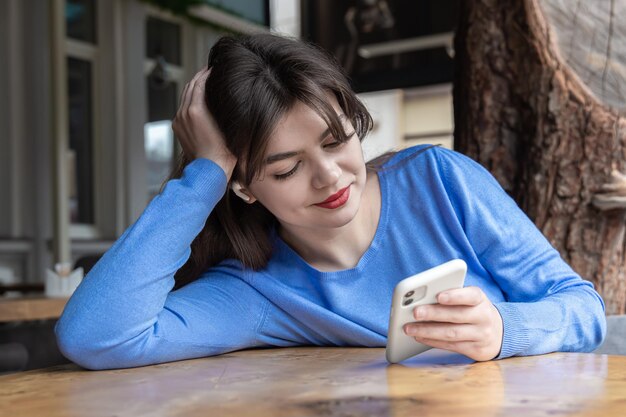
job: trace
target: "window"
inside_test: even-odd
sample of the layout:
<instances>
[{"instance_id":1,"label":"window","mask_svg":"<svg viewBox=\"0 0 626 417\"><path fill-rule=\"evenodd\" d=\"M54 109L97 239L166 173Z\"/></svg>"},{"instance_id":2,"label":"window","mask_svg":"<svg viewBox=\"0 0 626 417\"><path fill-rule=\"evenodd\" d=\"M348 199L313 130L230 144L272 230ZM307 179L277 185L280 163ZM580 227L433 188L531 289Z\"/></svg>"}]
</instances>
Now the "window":
<instances>
[{"instance_id":1,"label":"window","mask_svg":"<svg viewBox=\"0 0 626 417\"><path fill-rule=\"evenodd\" d=\"M65 9L66 27L66 33L67 37L77 40L87 42L92 44L96 44L96 35L97 31L96 22L96 4L95 0L67 0Z\"/></svg>"},{"instance_id":2,"label":"window","mask_svg":"<svg viewBox=\"0 0 626 417\"><path fill-rule=\"evenodd\" d=\"M164 58L166 62L179 66L181 65L181 30L180 25L157 18L149 16L146 22L146 57L156 60L160 57Z\"/></svg>"},{"instance_id":3,"label":"window","mask_svg":"<svg viewBox=\"0 0 626 417\"><path fill-rule=\"evenodd\" d=\"M67 65L69 141L68 158L69 180L69 213L71 225L70 236L74 238L96 238L99 234L95 220L96 216L94 200L95 191L94 166L95 135L96 129L94 105L96 98L95 83L98 51L97 38L97 4L96 0L66 0L65 7Z\"/></svg>"},{"instance_id":4,"label":"window","mask_svg":"<svg viewBox=\"0 0 626 417\"><path fill-rule=\"evenodd\" d=\"M452 46L460 2L456 0L422 1L384 0L331 2L327 1L302 0L302 37L319 45L334 55L349 76L353 87L358 92L368 92L451 83L453 78Z\"/></svg>"},{"instance_id":5,"label":"window","mask_svg":"<svg viewBox=\"0 0 626 417\"><path fill-rule=\"evenodd\" d=\"M161 185L171 171L174 152L174 139L170 122L165 120L146 123L144 127L145 149L147 161L148 177L148 186L149 200L158 194Z\"/></svg>"},{"instance_id":6,"label":"window","mask_svg":"<svg viewBox=\"0 0 626 417\"><path fill-rule=\"evenodd\" d=\"M67 59L68 75L69 137L70 150L68 164L70 168L70 218L72 223L94 224L93 191L93 156L92 99L92 73L91 62L71 57Z\"/></svg>"},{"instance_id":7,"label":"window","mask_svg":"<svg viewBox=\"0 0 626 417\"><path fill-rule=\"evenodd\" d=\"M144 147L147 163L148 201L158 194L162 184L167 178L173 167L176 153L176 143L171 127L171 121L175 115L177 109L180 87L184 80L182 64L182 42L181 24L150 16L146 20L146 42L145 61L148 120L144 127Z\"/></svg>"},{"instance_id":8,"label":"window","mask_svg":"<svg viewBox=\"0 0 626 417\"><path fill-rule=\"evenodd\" d=\"M223 10L230 14L237 16L254 23L265 26L269 26L269 1L265 0L205 0L206 4L214 7L219 10ZM288 1L282 7L293 7Z\"/></svg>"}]
</instances>

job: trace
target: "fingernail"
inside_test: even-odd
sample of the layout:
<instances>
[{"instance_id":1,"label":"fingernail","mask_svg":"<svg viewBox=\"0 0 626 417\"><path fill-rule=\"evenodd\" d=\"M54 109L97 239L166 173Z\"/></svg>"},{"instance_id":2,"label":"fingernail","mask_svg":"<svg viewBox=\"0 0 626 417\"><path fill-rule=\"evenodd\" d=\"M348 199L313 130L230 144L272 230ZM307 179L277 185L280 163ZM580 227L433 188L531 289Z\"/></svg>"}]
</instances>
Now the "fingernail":
<instances>
[{"instance_id":1,"label":"fingernail","mask_svg":"<svg viewBox=\"0 0 626 417\"><path fill-rule=\"evenodd\" d=\"M405 333L410 336L414 335L415 331L414 330L411 326L407 326L406 328L405 326Z\"/></svg>"},{"instance_id":2,"label":"fingernail","mask_svg":"<svg viewBox=\"0 0 626 417\"><path fill-rule=\"evenodd\" d=\"M423 316L423 312L421 308L420 307L416 307L414 310L414 315L415 319L418 319Z\"/></svg>"},{"instance_id":3,"label":"fingernail","mask_svg":"<svg viewBox=\"0 0 626 417\"><path fill-rule=\"evenodd\" d=\"M445 302L449 301L450 298L449 295L444 293L439 295L439 302Z\"/></svg>"}]
</instances>

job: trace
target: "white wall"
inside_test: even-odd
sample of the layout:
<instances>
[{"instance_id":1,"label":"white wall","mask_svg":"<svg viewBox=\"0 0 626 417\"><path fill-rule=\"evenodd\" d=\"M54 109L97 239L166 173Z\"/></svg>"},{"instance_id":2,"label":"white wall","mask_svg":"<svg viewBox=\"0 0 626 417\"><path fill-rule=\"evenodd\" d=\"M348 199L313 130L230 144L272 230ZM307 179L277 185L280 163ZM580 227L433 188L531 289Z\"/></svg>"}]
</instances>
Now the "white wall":
<instances>
[{"instance_id":1,"label":"white wall","mask_svg":"<svg viewBox=\"0 0 626 417\"><path fill-rule=\"evenodd\" d=\"M432 144L440 144L445 147L452 149L454 124L453 114L452 87L450 83L445 85L432 86L405 91L403 105L404 121L403 128L404 134L403 147L427 143Z\"/></svg>"},{"instance_id":2,"label":"white wall","mask_svg":"<svg viewBox=\"0 0 626 417\"><path fill-rule=\"evenodd\" d=\"M439 144L452 150L453 144L453 114L451 85L442 85L406 90L392 90L359 94L359 96L370 112L374 121L374 129L363 142L363 149L366 161L389 150L397 150L421 144Z\"/></svg>"},{"instance_id":3,"label":"white wall","mask_svg":"<svg viewBox=\"0 0 626 417\"><path fill-rule=\"evenodd\" d=\"M295 37L300 37L300 2L297 0L270 0L270 25L273 32L279 33Z\"/></svg>"},{"instance_id":4,"label":"white wall","mask_svg":"<svg viewBox=\"0 0 626 417\"><path fill-rule=\"evenodd\" d=\"M387 91L363 93L358 96L364 103L371 115L374 122L374 126L372 130L362 143L364 157L366 161L371 159L387 151L396 149L400 146L403 133L403 119L402 106L403 94L401 90L389 90Z\"/></svg>"}]
</instances>

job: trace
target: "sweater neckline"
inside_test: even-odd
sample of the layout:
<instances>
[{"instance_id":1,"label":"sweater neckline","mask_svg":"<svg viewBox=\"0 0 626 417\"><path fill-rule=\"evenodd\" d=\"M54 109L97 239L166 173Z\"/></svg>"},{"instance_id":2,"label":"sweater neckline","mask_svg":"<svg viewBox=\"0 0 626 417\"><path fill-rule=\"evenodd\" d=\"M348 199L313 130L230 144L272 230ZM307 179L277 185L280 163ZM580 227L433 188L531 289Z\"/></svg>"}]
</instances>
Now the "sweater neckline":
<instances>
[{"instance_id":1,"label":"sweater neckline","mask_svg":"<svg viewBox=\"0 0 626 417\"><path fill-rule=\"evenodd\" d=\"M365 269L380 247L382 242L383 236L387 226L388 210L388 196L386 179L380 170L376 172L379 183L381 203L381 207L377 226L374 237L368 248L362 256L355 267L347 269L335 271L321 271L313 267L306 261L280 237L278 233L274 229L274 234L276 245L280 252L286 255L289 259L293 259L307 274L321 278L339 278L356 275Z\"/></svg>"}]
</instances>

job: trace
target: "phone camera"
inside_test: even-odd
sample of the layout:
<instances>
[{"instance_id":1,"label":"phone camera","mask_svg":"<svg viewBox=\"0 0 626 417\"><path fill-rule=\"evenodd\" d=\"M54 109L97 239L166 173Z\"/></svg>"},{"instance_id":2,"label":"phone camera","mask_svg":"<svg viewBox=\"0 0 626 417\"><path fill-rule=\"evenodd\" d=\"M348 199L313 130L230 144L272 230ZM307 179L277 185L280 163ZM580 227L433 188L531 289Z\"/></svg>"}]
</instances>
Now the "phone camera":
<instances>
[{"instance_id":1,"label":"phone camera","mask_svg":"<svg viewBox=\"0 0 626 417\"><path fill-rule=\"evenodd\" d=\"M414 300L410 298L410 299L404 301L403 305L405 306L410 305L413 301Z\"/></svg>"},{"instance_id":2,"label":"phone camera","mask_svg":"<svg viewBox=\"0 0 626 417\"><path fill-rule=\"evenodd\" d=\"M405 297L409 298L407 297L411 297L414 293L414 291L410 291L406 293L405 296Z\"/></svg>"}]
</instances>

